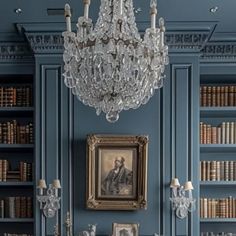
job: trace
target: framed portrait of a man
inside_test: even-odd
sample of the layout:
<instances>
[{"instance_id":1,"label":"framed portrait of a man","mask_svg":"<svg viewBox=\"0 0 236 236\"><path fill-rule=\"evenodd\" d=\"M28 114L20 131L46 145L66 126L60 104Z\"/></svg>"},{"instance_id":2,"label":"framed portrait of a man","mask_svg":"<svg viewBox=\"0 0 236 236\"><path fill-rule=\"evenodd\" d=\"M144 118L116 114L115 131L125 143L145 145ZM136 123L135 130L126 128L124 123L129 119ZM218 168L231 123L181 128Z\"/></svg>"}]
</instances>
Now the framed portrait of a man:
<instances>
[{"instance_id":1,"label":"framed portrait of a man","mask_svg":"<svg viewBox=\"0 0 236 236\"><path fill-rule=\"evenodd\" d=\"M98 210L135 210L147 207L147 161L148 141L148 137L143 135L139 136L103 135L88 135L87 142L87 208Z\"/></svg>"}]
</instances>

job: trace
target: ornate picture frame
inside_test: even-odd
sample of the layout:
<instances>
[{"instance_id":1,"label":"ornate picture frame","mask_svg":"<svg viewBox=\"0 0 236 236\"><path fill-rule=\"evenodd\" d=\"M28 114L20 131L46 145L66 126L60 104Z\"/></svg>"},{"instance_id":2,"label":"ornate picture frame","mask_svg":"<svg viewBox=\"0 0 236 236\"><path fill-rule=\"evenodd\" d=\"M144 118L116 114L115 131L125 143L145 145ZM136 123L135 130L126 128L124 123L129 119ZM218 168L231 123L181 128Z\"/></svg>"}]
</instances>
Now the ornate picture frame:
<instances>
[{"instance_id":1,"label":"ornate picture frame","mask_svg":"<svg viewBox=\"0 0 236 236\"><path fill-rule=\"evenodd\" d=\"M127 224L129 223L123 224L117 223L113 223L112 228L112 236L138 236L139 234L139 224L131 223Z\"/></svg>"},{"instance_id":2,"label":"ornate picture frame","mask_svg":"<svg viewBox=\"0 0 236 236\"><path fill-rule=\"evenodd\" d=\"M93 134L87 136L87 202L86 204L88 209L99 210L130 210L147 209L147 170L148 148L148 136L142 135L138 136L130 135L99 135Z\"/></svg>"}]
</instances>

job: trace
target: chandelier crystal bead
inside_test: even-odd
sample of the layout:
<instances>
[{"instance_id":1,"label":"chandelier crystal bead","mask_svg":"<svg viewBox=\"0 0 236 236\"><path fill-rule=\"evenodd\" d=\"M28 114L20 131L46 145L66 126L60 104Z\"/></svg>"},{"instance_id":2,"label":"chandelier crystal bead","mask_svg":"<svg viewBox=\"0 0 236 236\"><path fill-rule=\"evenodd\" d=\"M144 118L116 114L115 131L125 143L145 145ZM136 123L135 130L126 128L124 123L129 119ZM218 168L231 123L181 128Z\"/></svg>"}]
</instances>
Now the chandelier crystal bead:
<instances>
[{"instance_id":1,"label":"chandelier crystal bead","mask_svg":"<svg viewBox=\"0 0 236 236\"><path fill-rule=\"evenodd\" d=\"M84 104L95 108L97 116L102 112L104 112L108 121L114 123L119 119L119 114L122 110L137 109L141 104L146 104L153 95L155 90L162 87L165 67L168 63L168 48L164 43L164 36L165 32L164 19L160 17L159 24L159 28L156 28L157 5L156 0L151 0L150 6L151 22L151 27L147 29L142 40L136 25L132 0L102 0L98 20L94 26L89 16L89 10L90 0L84 0L84 16L78 18L77 29L77 33L71 32L71 13L69 4L65 4L65 14L67 31L63 32L65 50L63 55L63 59L65 64L63 73L65 85L72 90L72 93Z\"/></svg>"}]
</instances>

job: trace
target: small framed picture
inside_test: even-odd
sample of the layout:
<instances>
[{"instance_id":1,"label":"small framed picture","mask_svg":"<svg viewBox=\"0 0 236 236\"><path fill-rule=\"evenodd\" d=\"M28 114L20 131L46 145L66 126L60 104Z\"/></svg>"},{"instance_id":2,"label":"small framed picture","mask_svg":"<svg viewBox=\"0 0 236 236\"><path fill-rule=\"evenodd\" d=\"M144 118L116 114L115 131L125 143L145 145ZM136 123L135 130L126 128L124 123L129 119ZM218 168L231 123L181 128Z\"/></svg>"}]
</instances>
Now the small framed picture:
<instances>
[{"instance_id":1,"label":"small framed picture","mask_svg":"<svg viewBox=\"0 0 236 236\"><path fill-rule=\"evenodd\" d=\"M139 231L139 224L133 224L135 223L129 224L125 224L113 223L112 236L138 236L139 234L138 229Z\"/></svg>"},{"instance_id":2,"label":"small framed picture","mask_svg":"<svg viewBox=\"0 0 236 236\"><path fill-rule=\"evenodd\" d=\"M132 136L110 135L89 135L87 139L87 208L97 210L129 210L146 209L147 203L146 201L147 197L147 158L148 136Z\"/></svg>"}]
</instances>

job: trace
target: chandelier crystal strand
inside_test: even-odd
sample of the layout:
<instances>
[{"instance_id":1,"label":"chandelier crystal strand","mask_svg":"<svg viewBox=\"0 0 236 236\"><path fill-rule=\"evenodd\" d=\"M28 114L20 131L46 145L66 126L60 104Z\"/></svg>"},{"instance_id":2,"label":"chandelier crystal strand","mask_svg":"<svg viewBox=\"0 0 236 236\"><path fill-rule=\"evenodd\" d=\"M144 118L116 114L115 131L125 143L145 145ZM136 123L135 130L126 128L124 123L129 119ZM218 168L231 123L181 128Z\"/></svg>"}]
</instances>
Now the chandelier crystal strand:
<instances>
[{"instance_id":1,"label":"chandelier crystal strand","mask_svg":"<svg viewBox=\"0 0 236 236\"><path fill-rule=\"evenodd\" d=\"M67 25L67 31L63 32L65 50L63 56L64 64L64 77L65 85L71 89L73 94L84 104L95 108L98 116L103 111L106 115L106 119L110 122L116 122L119 118L119 114L122 110L137 109L141 104L146 104L153 95L155 90L163 87L163 75L165 67L168 63L168 48L164 43L164 38L165 28L163 19L159 19L159 28L156 28L157 5L156 0L151 0L150 6L151 22L151 27L147 29L142 40L136 25L132 0L105 0L101 1L99 16L94 27L92 21L88 16L89 10L90 0L84 0L84 16L78 18L77 29L77 33L71 32L70 20L71 16L70 8L68 4L65 5L65 14Z\"/></svg>"}]
</instances>

